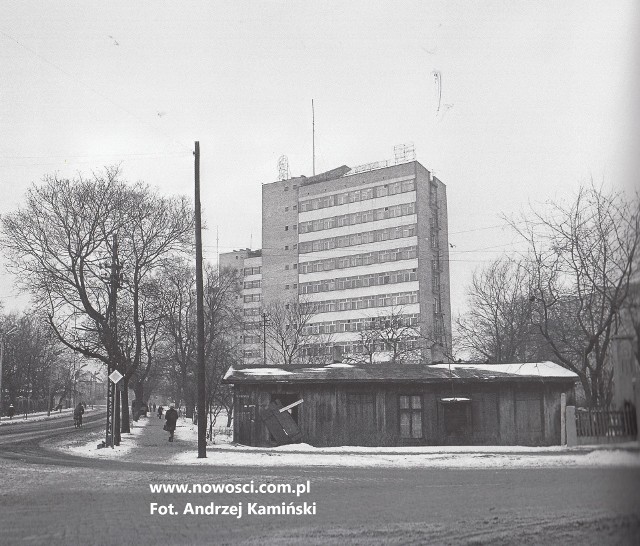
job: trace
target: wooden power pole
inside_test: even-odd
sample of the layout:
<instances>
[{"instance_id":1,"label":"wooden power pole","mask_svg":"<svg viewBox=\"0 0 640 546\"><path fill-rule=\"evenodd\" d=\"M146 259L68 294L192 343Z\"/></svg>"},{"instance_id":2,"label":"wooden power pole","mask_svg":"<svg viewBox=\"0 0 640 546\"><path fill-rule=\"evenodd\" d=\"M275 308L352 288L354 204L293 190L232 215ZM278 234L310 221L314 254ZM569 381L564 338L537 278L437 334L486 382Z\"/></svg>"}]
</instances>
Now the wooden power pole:
<instances>
[{"instance_id":1,"label":"wooden power pole","mask_svg":"<svg viewBox=\"0 0 640 546\"><path fill-rule=\"evenodd\" d=\"M200 153L199 142L195 141L195 229L196 255L196 280L197 302L197 362L198 366L197 405L198 433L198 458L206 458L206 398L205 384L206 384L205 364L204 315L204 297L202 239L202 234L200 188Z\"/></svg>"}]
</instances>

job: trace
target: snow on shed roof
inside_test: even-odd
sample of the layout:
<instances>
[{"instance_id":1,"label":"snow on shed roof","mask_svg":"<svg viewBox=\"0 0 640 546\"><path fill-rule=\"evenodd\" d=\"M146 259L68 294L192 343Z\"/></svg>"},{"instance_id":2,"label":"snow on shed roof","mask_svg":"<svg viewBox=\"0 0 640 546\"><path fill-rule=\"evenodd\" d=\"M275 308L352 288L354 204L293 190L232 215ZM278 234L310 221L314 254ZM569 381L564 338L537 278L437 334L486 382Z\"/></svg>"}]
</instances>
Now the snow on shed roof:
<instances>
[{"instance_id":1,"label":"snow on shed roof","mask_svg":"<svg viewBox=\"0 0 640 546\"><path fill-rule=\"evenodd\" d=\"M496 372L519 376L530 377L552 378L564 377L577 379L577 374L550 361L544 362L500 364L492 364L486 363L482 364L470 363L437 364L432 366L448 370L450 365L452 370L475 370L489 373Z\"/></svg>"},{"instance_id":2,"label":"snow on shed roof","mask_svg":"<svg viewBox=\"0 0 640 546\"><path fill-rule=\"evenodd\" d=\"M460 363L428 365L418 364L356 364L336 366L331 364L323 367L312 367L300 364L287 366L271 367L244 365L230 368L224 378L226 383L293 383L306 382L311 383L372 382L401 383L405 382L436 383L453 380L457 382L482 381L552 381L573 382L577 379L577 375L551 362L520 364L470 364Z\"/></svg>"}]
</instances>

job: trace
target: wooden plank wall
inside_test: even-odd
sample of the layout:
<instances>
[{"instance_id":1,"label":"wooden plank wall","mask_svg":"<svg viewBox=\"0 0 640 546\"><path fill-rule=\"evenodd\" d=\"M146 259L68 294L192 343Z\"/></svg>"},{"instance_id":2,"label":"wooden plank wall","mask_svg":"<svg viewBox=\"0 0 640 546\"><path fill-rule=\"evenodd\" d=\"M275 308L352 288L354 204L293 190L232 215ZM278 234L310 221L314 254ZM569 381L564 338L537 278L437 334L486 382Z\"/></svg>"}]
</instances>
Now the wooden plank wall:
<instances>
[{"instance_id":1,"label":"wooden plank wall","mask_svg":"<svg viewBox=\"0 0 640 546\"><path fill-rule=\"evenodd\" d=\"M377 445L407 445L411 444L444 445L454 442L469 445L558 445L560 441L560 393L569 389L560 384L493 384L457 385L454 396L471 398L469 437L454 439L446 438L441 398L453 396L449 385L348 385L264 385L238 386L236 392L248 393L251 404L256 404L255 419L251 426L251 445L262 446L273 443L264 424L260 418L260 408L265 407L280 394L299 396L305 400L298 408L298 423L303 434L303 442L318 446L345 445L362 445L373 442ZM423 439L402 441L399 437L399 395L421 395ZM366 409L373 425L359 436L358 430L349 432L347 397L348 393L373 395L373 408ZM234 438L238 441L239 423L234 419ZM539 406L539 416L531 414ZM530 433L525 428L529 426L536 428ZM236 416L240 416L239 407L235 407ZM351 397L352 403L358 397Z\"/></svg>"}]
</instances>

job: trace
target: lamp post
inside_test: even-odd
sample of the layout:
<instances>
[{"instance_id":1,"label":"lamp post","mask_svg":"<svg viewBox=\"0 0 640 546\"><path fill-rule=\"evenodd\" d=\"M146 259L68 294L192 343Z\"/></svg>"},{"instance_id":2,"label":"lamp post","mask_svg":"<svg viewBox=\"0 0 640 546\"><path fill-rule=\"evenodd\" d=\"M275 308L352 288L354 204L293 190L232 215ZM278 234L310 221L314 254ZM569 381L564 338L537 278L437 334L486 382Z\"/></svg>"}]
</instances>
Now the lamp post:
<instances>
[{"instance_id":1,"label":"lamp post","mask_svg":"<svg viewBox=\"0 0 640 546\"><path fill-rule=\"evenodd\" d=\"M0 334L0 420L3 412L3 388L2 384L3 372L3 364L4 346L6 337L12 334L18 329L15 325L13 328L8 331L4 333Z\"/></svg>"}]
</instances>

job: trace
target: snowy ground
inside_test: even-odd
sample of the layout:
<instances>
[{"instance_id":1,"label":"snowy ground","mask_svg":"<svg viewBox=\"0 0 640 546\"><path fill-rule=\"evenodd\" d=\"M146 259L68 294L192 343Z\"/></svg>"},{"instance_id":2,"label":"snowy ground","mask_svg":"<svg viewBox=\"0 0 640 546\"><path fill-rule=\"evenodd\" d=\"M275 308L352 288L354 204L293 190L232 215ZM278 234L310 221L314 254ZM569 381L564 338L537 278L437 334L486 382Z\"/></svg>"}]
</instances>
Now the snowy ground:
<instances>
[{"instance_id":1,"label":"snowy ground","mask_svg":"<svg viewBox=\"0 0 640 546\"><path fill-rule=\"evenodd\" d=\"M88 435L89 441L85 435L81 441L68 437L62 442L58 442L52 446L56 449L72 455L95 458L106 459L122 458L129 454L137 445L145 426L150 422L145 418L131 424L131 433L121 433L121 444L112 448L98 448L97 446L106 439L104 430L92 432Z\"/></svg>"},{"instance_id":2,"label":"snowy ground","mask_svg":"<svg viewBox=\"0 0 640 546\"><path fill-rule=\"evenodd\" d=\"M162 430L163 421L151 416L132 425L132 434L123 434L121 446L113 449L97 449L96 445L103 439L103 432L92 433L90 441L54 444L54 448L79 456L106 458L121 458L129 461L164 464L275 467L350 467L373 468L377 467L398 468L483 468L594 467L599 466L640 467L640 454L637 443L620 446L583 446L579 448L506 446L470 446L370 448L350 446L326 448L316 448L307 444L299 444L267 449L233 445L228 436L216 436L214 444L207 446L207 459L197 459L197 426L185 419L179 420L174 443L167 443L167 433Z\"/></svg>"},{"instance_id":3,"label":"snowy ground","mask_svg":"<svg viewBox=\"0 0 640 546\"><path fill-rule=\"evenodd\" d=\"M52 411L50 415L47 415L47 412L28 413L28 418L25 419L24 414L16 414L11 420L5 415L0 422L0 426L17 424L21 424L29 422L42 421L61 418L68 418L73 416L73 407L68 409L64 409L60 411ZM85 414L97 411L105 407L96 405L93 410L89 406L85 410Z\"/></svg>"}]
</instances>

